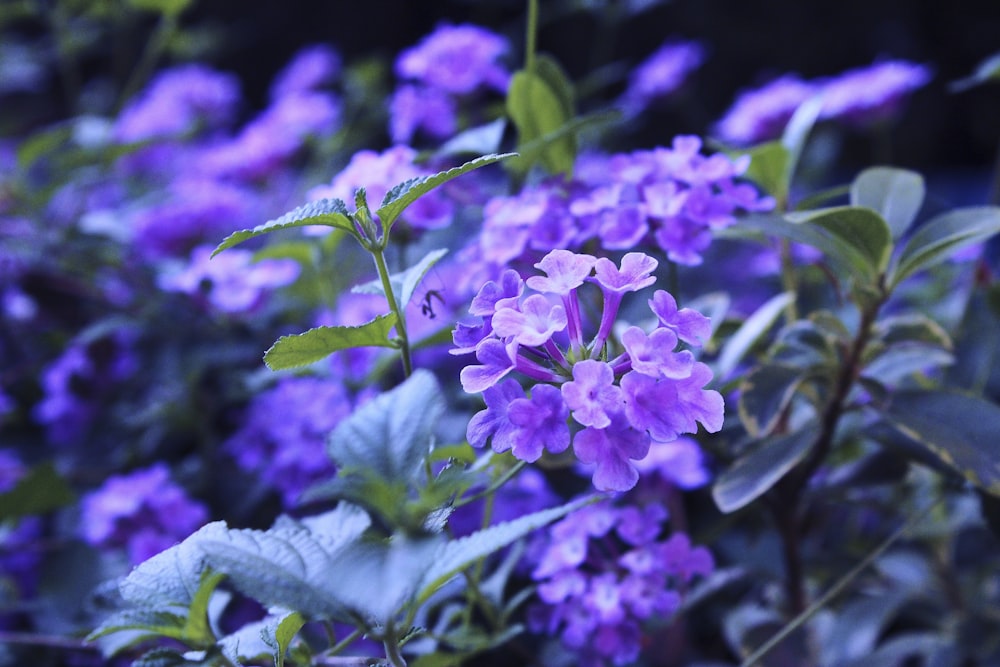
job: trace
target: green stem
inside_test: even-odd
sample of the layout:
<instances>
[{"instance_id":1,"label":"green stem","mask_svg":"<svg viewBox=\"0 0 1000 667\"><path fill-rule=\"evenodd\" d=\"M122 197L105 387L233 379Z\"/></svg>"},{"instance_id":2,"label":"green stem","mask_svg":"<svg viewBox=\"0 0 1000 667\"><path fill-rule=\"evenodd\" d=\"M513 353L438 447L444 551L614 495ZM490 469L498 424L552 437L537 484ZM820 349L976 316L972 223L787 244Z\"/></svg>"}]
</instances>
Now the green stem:
<instances>
[{"instance_id":1,"label":"green stem","mask_svg":"<svg viewBox=\"0 0 1000 667\"><path fill-rule=\"evenodd\" d=\"M391 311L397 317L395 326L403 365L404 375L408 378L412 373L412 363L411 354L406 326L405 315L397 301L391 285L390 276L382 248L369 248L374 258L381 283Z\"/></svg>"},{"instance_id":2,"label":"green stem","mask_svg":"<svg viewBox=\"0 0 1000 667\"><path fill-rule=\"evenodd\" d=\"M907 521L888 537L860 562L839 580L825 593L743 661L739 667L752 667L792 633L835 598L839 594L890 547L910 530L942 500L937 500L925 508L913 514Z\"/></svg>"},{"instance_id":3,"label":"green stem","mask_svg":"<svg viewBox=\"0 0 1000 667\"><path fill-rule=\"evenodd\" d=\"M395 637L385 639L383 643L385 649L388 662L394 667L406 667L407 664L401 653L399 643Z\"/></svg>"},{"instance_id":4,"label":"green stem","mask_svg":"<svg viewBox=\"0 0 1000 667\"><path fill-rule=\"evenodd\" d=\"M485 489L477 494L460 499L454 503L454 507L457 508L472 502L493 493L511 479L527 465L525 461L519 461Z\"/></svg>"},{"instance_id":5,"label":"green stem","mask_svg":"<svg viewBox=\"0 0 1000 667\"><path fill-rule=\"evenodd\" d=\"M781 277L783 289L786 292L797 294L798 286L798 282L794 264L791 253L791 244L786 238L781 241L780 255L781 269ZM798 318L796 304L798 299L790 299L787 304L785 310L786 319L788 324L796 322Z\"/></svg>"},{"instance_id":6,"label":"green stem","mask_svg":"<svg viewBox=\"0 0 1000 667\"><path fill-rule=\"evenodd\" d=\"M537 38L539 5L538 0L529 0L525 44L525 69L529 72L534 73L535 69L535 55Z\"/></svg>"},{"instance_id":7,"label":"green stem","mask_svg":"<svg viewBox=\"0 0 1000 667\"><path fill-rule=\"evenodd\" d=\"M167 45L177 31L179 26L176 14L162 14L155 30L146 43L146 46L136 66L123 89L119 103L119 109L142 87L152 74L157 62L165 50Z\"/></svg>"}]
</instances>

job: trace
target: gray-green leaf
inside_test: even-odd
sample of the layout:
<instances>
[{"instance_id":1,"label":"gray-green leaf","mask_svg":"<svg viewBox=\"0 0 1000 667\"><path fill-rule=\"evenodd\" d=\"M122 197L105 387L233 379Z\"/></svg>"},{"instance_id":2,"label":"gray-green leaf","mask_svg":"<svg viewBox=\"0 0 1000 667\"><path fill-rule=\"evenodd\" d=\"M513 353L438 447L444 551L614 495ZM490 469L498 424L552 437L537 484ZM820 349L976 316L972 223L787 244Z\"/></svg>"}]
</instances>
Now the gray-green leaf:
<instances>
[{"instance_id":1,"label":"gray-green leaf","mask_svg":"<svg viewBox=\"0 0 1000 667\"><path fill-rule=\"evenodd\" d=\"M899 239L911 226L924 200L925 188L922 176L914 171L884 167L872 167L861 172L851 185L850 194L850 202L852 206L867 207L879 213L889 225L893 239Z\"/></svg>"},{"instance_id":2,"label":"gray-green leaf","mask_svg":"<svg viewBox=\"0 0 1000 667\"><path fill-rule=\"evenodd\" d=\"M1000 495L1000 406L984 399L940 390L910 390L895 393L884 415L888 422L936 455L942 461L975 485L994 495Z\"/></svg>"},{"instance_id":3,"label":"gray-green leaf","mask_svg":"<svg viewBox=\"0 0 1000 667\"><path fill-rule=\"evenodd\" d=\"M916 271L927 268L944 261L958 250L983 241L1000 231L1000 207L988 206L957 209L938 216L919 227L904 245L894 269L891 273L890 285L894 286Z\"/></svg>"},{"instance_id":4,"label":"gray-green leaf","mask_svg":"<svg viewBox=\"0 0 1000 667\"><path fill-rule=\"evenodd\" d=\"M792 433L766 439L760 442L751 452L740 457L725 471L720 475L712 489L712 495L721 511L728 513L742 508L766 492L806 456L814 442L818 433L818 428L813 424Z\"/></svg>"}]
</instances>

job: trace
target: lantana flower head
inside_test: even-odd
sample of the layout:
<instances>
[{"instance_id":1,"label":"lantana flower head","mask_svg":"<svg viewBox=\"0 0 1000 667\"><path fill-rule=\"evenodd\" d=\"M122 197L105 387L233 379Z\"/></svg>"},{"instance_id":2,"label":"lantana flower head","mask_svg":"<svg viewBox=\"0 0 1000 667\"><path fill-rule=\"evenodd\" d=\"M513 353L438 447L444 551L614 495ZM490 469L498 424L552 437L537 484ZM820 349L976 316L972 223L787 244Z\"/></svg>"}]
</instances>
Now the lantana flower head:
<instances>
[{"instance_id":1,"label":"lantana flower head","mask_svg":"<svg viewBox=\"0 0 1000 667\"><path fill-rule=\"evenodd\" d=\"M686 340L698 345L709 332L707 318L689 309L677 309L675 301L657 293L649 304L656 304L658 324L649 334L637 327L628 328L619 342L611 336L624 295L652 286L657 260L642 253L627 253L617 265L608 259L554 249L534 265L545 274L523 278L509 268L498 282L488 282L473 301L470 311L481 318L481 324L462 324L455 330L456 354L475 352L477 362L461 370L460 379L466 392L483 393L487 408L474 416L468 427L468 441L476 447L491 442L495 451L511 451L517 459L535 462L545 450L558 454L571 444L578 459L593 466L593 482L599 490L625 491L633 487L639 478L634 462L645 457L651 446L697 431L699 422L712 432L722 428L723 402L720 393L703 388L711 379L711 371L687 350L677 350L681 328ZM580 301L581 289L603 294L603 311L594 337L587 336ZM527 379L527 391L520 383Z\"/></svg>"}]
</instances>

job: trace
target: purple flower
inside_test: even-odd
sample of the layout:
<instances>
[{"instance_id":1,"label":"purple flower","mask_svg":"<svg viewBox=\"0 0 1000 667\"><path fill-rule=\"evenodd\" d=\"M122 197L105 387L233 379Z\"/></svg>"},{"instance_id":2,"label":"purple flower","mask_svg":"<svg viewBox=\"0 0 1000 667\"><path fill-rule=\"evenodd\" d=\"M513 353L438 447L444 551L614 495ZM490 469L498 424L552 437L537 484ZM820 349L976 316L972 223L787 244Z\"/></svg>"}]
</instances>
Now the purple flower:
<instances>
[{"instance_id":1,"label":"purple flower","mask_svg":"<svg viewBox=\"0 0 1000 667\"><path fill-rule=\"evenodd\" d=\"M574 512L539 535L536 562L531 576L538 582L539 603L529 608L528 623L531 630L551 636L558 633L564 646L577 653L575 664L601 666L609 664L622 665L638 659L642 643L642 625L656 614L667 616L675 612L682 598L674 588L689 581L691 576L709 574L712 568L711 555L704 549L691 547L686 536L678 532L664 541L656 541L665 524L666 512L659 504L615 506L606 501ZM603 530L595 531L587 528L598 516Z\"/></svg>"},{"instance_id":2,"label":"purple flower","mask_svg":"<svg viewBox=\"0 0 1000 667\"><path fill-rule=\"evenodd\" d=\"M634 114L641 112L653 102L674 92L683 84L688 74L702 64L704 57L704 48L696 42L668 41L632 72L627 89L620 100L627 113Z\"/></svg>"},{"instance_id":3,"label":"purple flower","mask_svg":"<svg viewBox=\"0 0 1000 667\"><path fill-rule=\"evenodd\" d=\"M806 82L794 75L785 75L756 90L742 91L731 108L715 126L714 132L722 140L743 146L749 145L776 138L781 135L788 121L800 105L818 92L819 88L814 84Z\"/></svg>"},{"instance_id":4,"label":"purple flower","mask_svg":"<svg viewBox=\"0 0 1000 667\"><path fill-rule=\"evenodd\" d=\"M695 440L684 435L670 442L659 442L650 448L649 454L635 465L645 480L649 476L657 476L664 482L676 487L687 490L701 487L709 481L710 473L706 466L701 448Z\"/></svg>"},{"instance_id":5,"label":"purple flower","mask_svg":"<svg viewBox=\"0 0 1000 667\"><path fill-rule=\"evenodd\" d=\"M306 488L333 475L334 467L325 452L327 435L351 412L352 402L341 382L317 377L290 377L284 379L272 388L254 397L249 406L242 427L226 441L224 447L241 469L259 476L263 481L280 492L285 507L291 507Z\"/></svg>"},{"instance_id":6,"label":"purple flower","mask_svg":"<svg viewBox=\"0 0 1000 667\"><path fill-rule=\"evenodd\" d=\"M473 315L490 318L496 311L498 307L506 307L507 304L516 303L523 292L524 282L520 275L512 269L507 269L501 274L500 282L489 281L484 284L472 301L468 312Z\"/></svg>"},{"instance_id":7,"label":"purple flower","mask_svg":"<svg viewBox=\"0 0 1000 667\"><path fill-rule=\"evenodd\" d=\"M622 333L621 340L631 362L632 370L655 378L662 377L674 379L682 379L690 375L695 360L690 351L673 352L678 337L670 330L665 328L658 328L648 335L639 328L633 326Z\"/></svg>"},{"instance_id":8,"label":"purple flower","mask_svg":"<svg viewBox=\"0 0 1000 667\"><path fill-rule=\"evenodd\" d=\"M157 463L151 467L126 474L109 477L100 488L86 495L81 502L80 536L88 543L99 548L125 548L133 565L142 562L186 537L208 520L208 514L203 505L188 498L184 490L171 480L169 470L165 464Z\"/></svg>"},{"instance_id":9,"label":"purple flower","mask_svg":"<svg viewBox=\"0 0 1000 667\"><path fill-rule=\"evenodd\" d=\"M568 407L572 410L573 418L582 425L602 429L611 424L612 416L621 412L623 405L623 397L620 388L614 384L614 372L608 363L595 360L583 360L573 366L573 380L562 384L562 394Z\"/></svg>"},{"instance_id":10,"label":"purple flower","mask_svg":"<svg viewBox=\"0 0 1000 667\"><path fill-rule=\"evenodd\" d=\"M426 176L433 173L415 164L417 154L415 150L406 146L396 146L380 153L368 150L360 151L353 156L347 167L334 177L330 185L312 188L308 194L309 199L313 201L325 198L338 198L350 204L354 202L355 192L361 188L365 188L369 205L373 211L378 208L388 191L398 184L411 179ZM411 227L419 229L436 229L450 224L453 213L453 206L439 188L423 196L407 208L404 217Z\"/></svg>"},{"instance_id":11,"label":"purple flower","mask_svg":"<svg viewBox=\"0 0 1000 667\"><path fill-rule=\"evenodd\" d=\"M525 398L524 392L516 380L508 378L483 390L483 398L487 407L472 417L467 428L467 439L473 447L482 447L491 439L492 449L499 453L511 449L516 443L517 426L511 422L508 412L512 401Z\"/></svg>"},{"instance_id":12,"label":"purple flower","mask_svg":"<svg viewBox=\"0 0 1000 667\"><path fill-rule=\"evenodd\" d=\"M215 240L236 229L253 226L259 214L259 199L253 192L245 188L210 179L185 177L174 181L163 200L139 211L133 221L133 244L144 257L157 258L185 255L200 243Z\"/></svg>"},{"instance_id":13,"label":"purple flower","mask_svg":"<svg viewBox=\"0 0 1000 667\"><path fill-rule=\"evenodd\" d=\"M673 331L683 341L691 345L700 346L707 342L711 334L711 322L708 318L694 310L688 308L678 309L676 301L670 293L663 290L657 290L649 301L649 305L652 311L657 317L661 325Z\"/></svg>"},{"instance_id":14,"label":"purple flower","mask_svg":"<svg viewBox=\"0 0 1000 667\"><path fill-rule=\"evenodd\" d=\"M530 276L526 282L527 286L540 292L565 296L581 285L590 274L597 260L591 255L575 253L567 250L557 249L550 252L533 266L547 273L547 277L537 276Z\"/></svg>"},{"instance_id":15,"label":"purple flower","mask_svg":"<svg viewBox=\"0 0 1000 667\"><path fill-rule=\"evenodd\" d=\"M520 305L520 309L509 307L499 308L492 317L491 323L496 335L505 339L511 338L520 345L533 346L542 346L551 339L554 333L565 330L567 323L566 313L561 305L553 304L544 296L536 294L529 297Z\"/></svg>"},{"instance_id":16,"label":"purple flower","mask_svg":"<svg viewBox=\"0 0 1000 667\"><path fill-rule=\"evenodd\" d=\"M506 346L500 341L496 339L485 339L476 350L476 358L482 364L469 366L462 369L460 373L460 379L464 390L468 393L476 393L484 391L495 384L514 369L514 362Z\"/></svg>"},{"instance_id":17,"label":"purple flower","mask_svg":"<svg viewBox=\"0 0 1000 667\"><path fill-rule=\"evenodd\" d=\"M234 112L240 97L238 81L231 75L220 73L200 65L186 65L161 72L152 81L143 93L129 102L116 121L114 131L117 140L121 142L135 142L160 138L173 138L195 129L200 122L217 126L229 120Z\"/></svg>"},{"instance_id":18,"label":"purple flower","mask_svg":"<svg viewBox=\"0 0 1000 667\"><path fill-rule=\"evenodd\" d=\"M721 430L724 406L722 396L716 391L702 389L712 376L711 370L703 363L695 362L690 377L679 379L655 378L633 371L623 376L620 382L625 402L625 412L630 423L639 429L646 430L655 441L668 442L683 433L697 432L697 422L701 422L710 433Z\"/></svg>"},{"instance_id":19,"label":"purple flower","mask_svg":"<svg viewBox=\"0 0 1000 667\"><path fill-rule=\"evenodd\" d=\"M850 70L823 83L822 91L823 101L821 116L825 118L842 118L859 125L868 124L884 120L897 114L906 98L915 90L924 86L931 78L931 70L926 66L902 60L890 60Z\"/></svg>"},{"instance_id":20,"label":"purple flower","mask_svg":"<svg viewBox=\"0 0 1000 667\"><path fill-rule=\"evenodd\" d=\"M408 144L418 131L422 130L432 137L438 139L450 137L456 132L458 125L458 110L455 101L445 92L436 88L413 85L405 85L399 87L394 93L389 103L390 125L390 137L395 143Z\"/></svg>"},{"instance_id":21,"label":"purple flower","mask_svg":"<svg viewBox=\"0 0 1000 667\"><path fill-rule=\"evenodd\" d=\"M617 315L623 297L625 293L642 289L654 283L656 278L651 275L658 263L655 259L642 253L628 253L622 258L620 271L610 259L601 257L594 265L595 275L594 280L600 285L604 295L604 301L601 322L593 345L592 356L599 354L610 332Z\"/></svg>"},{"instance_id":22,"label":"purple flower","mask_svg":"<svg viewBox=\"0 0 1000 667\"><path fill-rule=\"evenodd\" d=\"M511 423L518 427L514 438L515 442L512 446L512 453L516 458L529 462L533 462L540 458L543 448L554 454L566 450L570 442L570 433L567 421L569 411L558 388L548 385L537 385L532 390L530 398L519 398L511 401L508 407L508 417Z\"/></svg>"},{"instance_id":23,"label":"purple flower","mask_svg":"<svg viewBox=\"0 0 1000 667\"><path fill-rule=\"evenodd\" d=\"M203 297L215 309L229 314L249 313L261 305L267 290L288 285L296 280L300 271L299 263L290 259L266 259L254 262L252 251L230 249L214 258L210 257L213 249L202 245L193 252L189 265L181 272L162 275L158 282L160 288L169 291L183 292L194 297Z\"/></svg>"},{"instance_id":24,"label":"purple flower","mask_svg":"<svg viewBox=\"0 0 1000 667\"><path fill-rule=\"evenodd\" d=\"M257 180L273 174L286 165L289 159L301 150L308 138L328 135L336 128L340 113L337 101L330 93L303 91L277 98L270 107L245 126L237 136L230 141L212 146L203 151L197 166L199 171L214 177L238 178L245 180Z\"/></svg>"},{"instance_id":25,"label":"purple flower","mask_svg":"<svg viewBox=\"0 0 1000 667\"><path fill-rule=\"evenodd\" d=\"M396 62L396 74L402 78L416 80L430 87L456 94L468 94L481 87L492 88L502 92L506 90L510 74L495 61L507 50L507 43L503 38L485 29L469 24L454 26L444 24L440 26L416 46L402 52Z\"/></svg>"},{"instance_id":26,"label":"purple flower","mask_svg":"<svg viewBox=\"0 0 1000 667\"><path fill-rule=\"evenodd\" d=\"M341 65L339 56L332 48L323 43L302 48L276 77L271 86L270 92L272 100L311 91L331 82L338 76Z\"/></svg>"},{"instance_id":27,"label":"purple flower","mask_svg":"<svg viewBox=\"0 0 1000 667\"><path fill-rule=\"evenodd\" d=\"M626 491L634 487L638 479L638 473L631 461L642 459L648 452L650 445L650 438L645 431L638 430L629 423L621 413L615 413L608 426L604 428L589 427L576 434L573 441L573 452L582 463L595 464L592 480L596 489L603 491Z\"/></svg>"}]
</instances>

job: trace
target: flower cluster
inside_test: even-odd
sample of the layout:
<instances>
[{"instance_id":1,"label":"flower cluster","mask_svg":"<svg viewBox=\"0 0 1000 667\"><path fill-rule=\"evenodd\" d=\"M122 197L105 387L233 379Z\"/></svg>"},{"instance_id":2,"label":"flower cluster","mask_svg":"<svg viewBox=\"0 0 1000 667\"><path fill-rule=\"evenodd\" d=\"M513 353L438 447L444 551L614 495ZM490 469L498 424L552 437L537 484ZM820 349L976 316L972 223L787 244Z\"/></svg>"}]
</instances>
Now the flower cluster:
<instances>
[{"instance_id":1,"label":"flower cluster","mask_svg":"<svg viewBox=\"0 0 1000 667\"><path fill-rule=\"evenodd\" d=\"M396 62L396 74L406 82L396 90L390 102L390 134L393 140L400 143L408 143L419 130L437 139L450 137L458 128L459 102L482 90L505 91L511 74L496 61L507 51L508 45L504 38L483 28L469 24L453 26L445 24L440 26L416 46L402 52Z\"/></svg>"},{"instance_id":2,"label":"flower cluster","mask_svg":"<svg viewBox=\"0 0 1000 667\"><path fill-rule=\"evenodd\" d=\"M183 489L171 480L169 468L162 462L148 468L121 475L109 477L101 487L85 496L81 502L80 536L88 543L99 548L125 548L132 563L137 564L151 557L187 536L206 522L208 518L207 510L201 503L191 500Z\"/></svg>"},{"instance_id":3,"label":"flower cluster","mask_svg":"<svg viewBox=\"0 0 1000 667\"><path fill-rule=\"evenodd\" d=\"M232 314L249 313L262 304L267 290L287 285L295 281L300 271L299 263L290 259L264 259L254 263L252 251L235 249L211 259L211 247L200 246L193 252L190 264L179 272L162 274L158 282L160 289L185 293L197 298L202 298L213 308L221 312Z\"/></svg>"},{"instance_id":4,"label":"flower cluster","mask_svg":"<svg viewBox=\"0 0 1000 667\"><path fill-rule=\"evenodd\" d=\"M660 539L668 511L658 503L615 507L606 501L579 510L551 527L532 576L538 583L538 595L541 601L529 610L529 625L533 631L560 636L562 643L578 654L578 664L598 667L605 664L624 665L637 660L641 648L642 622L654 616L665 617L675 612L682 600L678 590L697 576L709 575L715 566L710 552L702 547L693 547L685 533L675 533L666 539Z\"/></svg>"},{"instance_id":5,"label":"flower cluster","mask_svg":"<svg viewBox=\"0 0 1000 667\"><path fill-rule=\"evenodd\" d=\"M797 108L808 99L820 95L823 101L821 119L844 120L855 125L869 125L889 118L898 113L907 96L930 81L932 71L926 66L899 60L890 60L850 70L837 76L813 81L806 81L794 75L786 75L772 81L760 88L742 92L734 104L713 129L719 138L737 145L749 145L778 137Z\"/></svg>"},{"instance_id":6,"label":"flower cluster","mask_svg":"<svg viewBox=\"0 0 1000 667\"><path fill-rule=\"evenodd\" d=\"M579 248L594 239L607 251L632 250L649 243L661 248L673 262L688 265L698 265L712 238L712 231L732 225L740 211L770 210L775 205L773 199L760 196L752 185L738 181L750 162L747 158L733 160L722 154L701 155L702 140L694 136L678 136L670 147L604 156L592 155L579 161L576 181L550 180L514 196L493 198L485 205L483 229L478 240L480 257L488 264L501 265L535 252L561 248Z\"/></svg>"},{"instance_id":7,"label":"flower cluster","mask_svg":"<svg viewBox=\"0 0 1000 667\"><path fill-rule=\"evenodd\" d=\"M352 409L353 404L340 382L311 377L285 378L273 388L254 397L242 426L225 444L225 448L241 469L253 473L278 490L286 507L292 507L305 489L322 479L328 478L334 473L333 465L325 453L326 436Z\"/></svg>"},{"instance_id":8,"label":"flower cluster","mask_svg":"<svg viewBox=\"0 0 1000 667\"><path fill-rule=\"evenodd\" d=\"M505 271L499 282L487 282L472 301L470 313L483 319L480 325L459 324L454 333L456 353L475 352L479 364L469 365L460 374L462 386L468 393L482 393L487 407L471 419L466 434L471 445L483 446L489 439L495 452L510 450L515 457L532 463L546 450L559 454L571 445L579 461L596 464L592 479L597 489L621 491L634 487L639 474L631 461L644 459L652 442L669 442L684 433L696 432L698 421L713 433L722 427L723 401L719 392L703 389L713 375L706 365L695 360L691 351L675 351L679 341L698 346L710 335L710 321L692 309L678 309L671 294L658 290L648 304L659 322L650 334L633 325L620 334L620 347L611 337L624 295L652 285L657 261L642 253L626 253L618 267L609 259L555 249L535 265L547 275L523 279L513 270ZM585 283L596 284L603 294L603 310L595 336L586 342L579 289ZM515 372L534 382L529 395L511 375Z\"/></svg>"},{"instance_id":9,"label":"flower cluster","mask_svg":"<svg viewBox=\"0 0 1000 667\"><path fill-rule=\"evenodd\" d=\"M97 406L109 393L115 384L131 376L137 368L137 361L132 351L134 333L126 329L119 329L106 336L91 340L77 340L68 345L61 355L47 366L42 374L43 399L34 406L33 416L37 422L46 426L49 439L55 444L68 445L78 440L91 425L97 411Z\"/></svg>"},{"instance_id":10,"label":"flower cluster","mask_svg":"<svg viewBox=\"0 0 1000 667\"><path fill-rule=\"evenodd\" d=\"M379 206L388 191L395 185L411 179L434 173L415 163L417 152L410 147L399 145L380 153L369 150L362 150L354 155L347 166L329 184L312 188L307 195L311 201L327 198L337 198L352 205L355 200L355 192L361 188L365 188L368 204L374 210ZM449 225L453 215L453 204L437 189L420 198L407 208L405 218L410 227L416 229L435 229ZM309 233L324 233L327 228L313 227Z\"/></svg>"}]
</instances>

